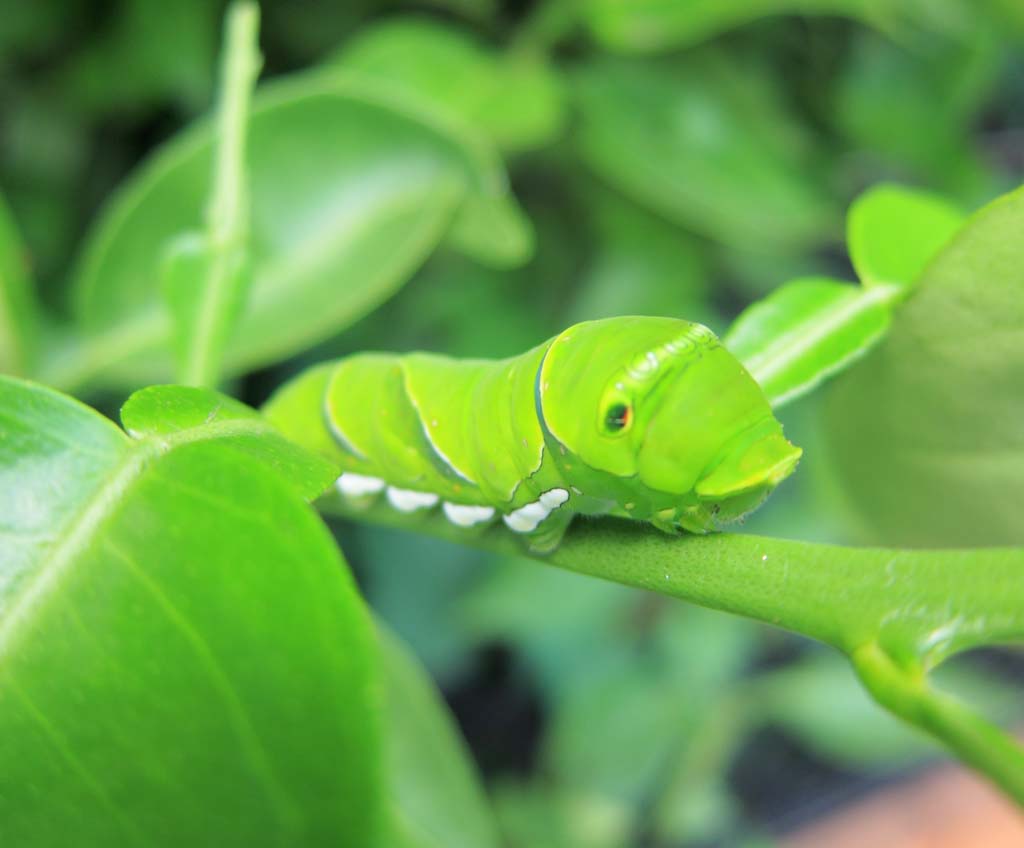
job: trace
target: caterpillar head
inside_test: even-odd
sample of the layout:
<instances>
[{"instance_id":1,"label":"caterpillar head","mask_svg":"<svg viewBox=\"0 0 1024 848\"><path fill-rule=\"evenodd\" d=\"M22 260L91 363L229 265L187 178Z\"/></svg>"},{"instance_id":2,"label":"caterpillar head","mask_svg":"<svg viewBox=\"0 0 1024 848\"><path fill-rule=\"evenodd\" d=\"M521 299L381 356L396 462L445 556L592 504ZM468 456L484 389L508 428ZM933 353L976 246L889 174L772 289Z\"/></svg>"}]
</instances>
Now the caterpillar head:
<instances>
[{"instance_id":1,"label":"caterpillar head","mask_svg":"<svg viewBox=\"0 0 1024 848\"><path fill-rule=\"evenodd\" d=\"M538 377L537 404L550 435L582 460L581 476L592 470L616 477L619 483L634 487L651 502L679 504L745 502L754 503L792 472L802 452L787 441L758 384L705 326L675 319L635 317L588 322L569 328L552 343ZM584 491L594 480L580 480Z\"/></svg>"}]
</instances>

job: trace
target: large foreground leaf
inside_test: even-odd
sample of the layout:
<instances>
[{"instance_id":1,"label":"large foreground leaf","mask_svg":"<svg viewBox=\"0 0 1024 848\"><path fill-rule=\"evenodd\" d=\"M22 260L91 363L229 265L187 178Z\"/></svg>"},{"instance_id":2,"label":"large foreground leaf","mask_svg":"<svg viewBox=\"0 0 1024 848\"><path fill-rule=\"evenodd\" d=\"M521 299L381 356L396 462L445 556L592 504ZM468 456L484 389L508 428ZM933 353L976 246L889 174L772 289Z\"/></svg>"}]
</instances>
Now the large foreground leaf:
<instances>
[{"instance_id":1,"label":"large foreground leaf","mask_svg":"<svg viewBox=\"0 0 1024 848\"><path fill-rule=\"evenodd\" d=\"M896 313L888 338L864 362L838 382L832 397L826 431L834 448L845 489L877 540L914 546L1023 544L1024 533L1019 507L1024 498L1024 279L1024 189L993 202L976 214L928 266L915 293Z\"/></svg>"},{"instance_id":2,"label":"large foreground leaf","mask_svg":"<svg viewBox=\"0 0 1024 848\"><path fill-rule=\"evenodd\" d=\"M465 745L431 681L405 646L382 625L379 629L382 673L387 703L386 748L391 806L387 845L396 848L494 848L499 844L495 824Z\"/></svg>"},{"instance_id":3,"label":"large foreground leaf","mask_svg":"<svg viewBox=\"0 0 1024 848\"><path fill-rule=\"evenodd\" d=\"M3 378L0 382L0 826L5 846L372 845L378 822L381 794L372 636L365 612L327 531L301 498L325 486L334 471L276 436L251 410L210 392L169 388L149 390L130 400L123 415L135 439L78 403L47 389Z\"/></svg>"},{"instance_id":4,"label":"large foreground leaf","mask_svg":"<svg viewBox=\"0 0 1024 848\"><path fill-rule=\"evenodd\" d=\"M501 166L487 148L427 120L413 108L375 90L366 80L306 79L272 85L256 96L249 129L248 170L250 184L252 281L248 301L228 347L226 369L234 372L290 355L350 324L394 292L436 246L451 225L453 241L475 255L498 262L518 261L529 248L529 236L517 207L508 198ZM166 379L171 372L170 324L160 290L161 268L173 240L201 223L212 169L211 127L204 123L164 148L120 191L88 241L75 284L77 315L85 334L84 344L62 352L50 366L49 381L66 387L88 379L131 384Z\"/></svg>"}]
</instances>

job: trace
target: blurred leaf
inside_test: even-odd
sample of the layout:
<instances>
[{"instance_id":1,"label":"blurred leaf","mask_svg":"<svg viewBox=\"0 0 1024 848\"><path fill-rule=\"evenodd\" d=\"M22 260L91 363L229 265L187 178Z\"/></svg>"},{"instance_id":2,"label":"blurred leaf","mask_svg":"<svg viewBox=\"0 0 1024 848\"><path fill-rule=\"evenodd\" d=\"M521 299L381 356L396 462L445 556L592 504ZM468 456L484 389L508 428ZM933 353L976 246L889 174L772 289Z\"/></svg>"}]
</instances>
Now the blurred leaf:
<instances>
[{"instance_id":1,"label":"blurred leaf","mask_svg":"<svg viewBox=\"0 0 1024 848\"><path fill-rule=\"evenodd\" d=\"M0 373L26 374L30 371L35 356L38 316L27 268L28 258L16 229L13 218L2 196L0 196Z\"/></svg>"},{"instance_id":2,"label":"blurred leaf","mask_svg":"<svg viewBox=\"0 0 1024 848\"><path fill-rule=\"evenodd\" d=\"M892 285L866 289L844 282L821 278L797 280L787 283L762 300L756 302L739 316L723 339L724 344L744 365L761 386L773 407L778 407L804 394L866 353L884 334L890 322L891 301L896 297Z\"/></svg>"},{"instance_id":3,"label":"blurred leaf","mask_svg":"<svg viewBox=\"0 0 1024 848\"><path fill-rule=\"evenodd\" d=\"M894 185L879 185L861 194L850 207L847 220L847 242L851 260L863 285L869 287L880 285L897 285L906 288L915 283L930 261L963 224L965 216L951 204L939 196Z\"/></svg>"},{"instance_id":4,"label":"blurred leaf","mask_svg":"<svg viewBox=\"0 0 1024 848\"><path fill-rule=\"evenodd\" d=\"M461 30L424 17L390 18L365 28L340 52L332 64L343 70L361 72L394 86L397 90L419 99L431 108L461 120L487 134L502 148L517 150L539 147L551 141L564 124L564 104L557 77L539 53L499 52L478 42Z\"/></svg>"},{"instance_id":5,"label":"blurred leaf","mask_svg":"<svg viewBox=\"0 0 1024 848\"><path fill-rule=\"evenodd\" d=\"M975 214L926 269L913 296L897 311L890 334L871 356L837 383L830 398L826 429L847 495L871 528L873 537L889 543L916 546L1002 545L1024 543L1018 504L1024 499L1024 324L1024 238L1024 189L1002 197Z\"/></svg>"},{"instance_id":6,"label":"blurred leaf","mask_svg":"<svg viewBox=\"0 0 1024 848\"><path fill-rule=\"evenodd\" d=\"M660 675L660 669L639 663L635 668L624 664L590 681L580 681L565 694L565 700L554 715L546 746L546 766L561 783L636 806L651 790L669 766L681 732L692 726L696 717L686 689L668 684Z\"/></svg>"},{"instance_id":7,"label":"blurred leaf","mask_svg":"<svg viewBox=\"0 0 1024 848\"><path fill-rule=\"evenodd\" d=\"M207 98L212 87L218 18L218 5L199 0L179 0L170 4L155 0L119 0L102 18L104 26L62 70L62 87L81 109L91 112L135 108L168 99L174 99L194 110Z\"/></svg>"},{"instance_id":8,"label":"blurred leaf","mask_svg":"<svg viewBox=\"0 0 1024 848\"><path fill-rule=\"evenodd\" d=\"M1001 52L993 28L982 15L968 9L966 25L954 37L925 39L912 51L871 33L863 33L854 42L847 64L835 85L829 102L833 123L866 157L882 158L891 170L894 166L914 178L972 204L991 190L991 181L970 139L971 128L985 105L1001 62Z\"/></svg>"},{"instance_id":9,"label":"blurred leaf","mask_svg":"<svg viewBox=\"0 0 1024 848\"><path fill-rule=\"evenodd\" d=\"M594 190L588 204L593 220L595 243L593 257L572 303L570 321L580 321L626 314L677 316L708 324L711 311L707 301L708 283L703 251L695 239L659 217L611 192Z\"/></svg>"},{"instance_id":10,"label":"blurred leaf","mask_svg":"<svg viewBox=\"0 0 1024 848\"><path fill-rule=\"evenodd\" d=\"M488 235L474 222L474 249L508 260L510 243L521 250L524 238L516 230L521 214L507 195L500 165L484 149L446 132L357 81L330 83L305 79L274 85L257 95L249 131L249 170L251 194L252 287L247 307L229 345L226 369L235 372L291 354L341 329L391 295L435 247L463 199L471 200L474 217L485 209L496 228ZM151 381L169 372L169 323L158 291L159 260L170 239L200 221L211 169L210 126L204 123L160 151L121 191L88 241L75 286L78 315L86 330L85 347L58 352L51 366L51 381L69 384L89 376L117 383Z\"/></svg>"},{"instance_id":11,"label":"blurred leaf","mask_svg":"<svg viewBox=\"0 0 1024 848\"><path fill-rule=\"evenodd\" d=\"M439 541L423 539L408 533L383 532L354 528L344 536L353 549L351 558L360 575L366 596L378 616L406 643L415 647L417 656L435 678L448 681L462 671L473 647L456 613L459 597L481 572L483 555L473 550Z\"/></svg>"},{"instance_id":12,"label":"blurred leaf","mask_svg":"<svg viewBox=\"0 0 1024 848\"><path fill-rule=\"evenodd\" d=\"M246 294L251 282L251 270L245 245L219 243L202 232L186 233L172 242L165 254L160 273L160 285L167 303L173 327L171 340L175 355L179 382L192 385L210 385L215 383L221 356L245 305Z\"/></svg>"},{"instance_id":13,"label":"blurred leaf","mask_svg":"<svg viewBox=\"0 0 1024 848\"><path fill-rule=\"evenodd\" d=\"M675 64L604 59L587 62L573 76L580 121L575 142L582 158L597 174L631 198L675 222L731 245L776 247L806 245L827 236L835 229L836 215L814 181L805 142L794 129L770 85L751 77L754 69L729 66L721 57L705 54Z\"/></svg>"},{"instance_id":14,"label":"blurred leaf","mask_svg":"<svg viewBox=\"0 0 1024 848\"><path fill-rule=\"evenodd\" d=\"M528 784L505 781L494 787L494 802L508 848L627 848L630 844L632 811L623 804L600 797L572 793L557 785L542 780Z\"/></svg>"},{"instance_id":15,"label":"blurred leaf","mask_svg":"<svg viewBox=\"0 0 1024 848\"><path fill-rule=\"evenodd\" d=\"M533 678L538 681L549 704L557 702L564 693L578 687L582 679L597 674L631 656L635 634L630 632L631 616L643 596L611 583L590 580L555 569L539 569L530 560L503 558L456 600L458 620L476 642L499 641L514 645Z\"/></svg>"},{"instance_id":16,"label":"blurred leaf","mask_svg":"<svg viewBox=\"0 0 1024 848\"><path fill-rule=\"evenodd\" d=\"M387 709L385 744L389 766L391 797L391 834L386 844L391 848L497 848L499 841L494 819L465 745L433 684L408 650L385 627L378 627Z\"/></svg>"},{"instance_id":17,"label":"blurred leaf","mask_svg":"<svg viewBox=\"0 0 1024 848\"><path fill-rule=\"evenodd\" d=\"M0 813L6 843L17 845L75 846L221 844L371 844L377 832L382 794L371 625L329 534L270 463L284 450L280 438L261 449L267 425L231 404L191 429L130 439L100 415L51 390L0 378L0 473L9 484L0 488L5 539L0 580ZM164 389L159 398L184 424L212 394ZM166 432L149 395L127 417Z\"/></svg>"},{"instance_id":18,"label":"blurred leaf","mask_svg":"<svg viewBox=\"0 0 1024 848\"><path fill-rule=\"evenodd\" d=\"M605 46L614 50L645 52L690 46L726 31L764 17L783 14L823 15L842 15L880 22L882 9L867 0L626 0L586 0L583 5L585 17L596 38Z\"/></svg>"},{"instance_id":19,"label":"blurred leaf","mask_svg":"<svg viewBox=\"0 0 1024 848\"><path fill-rule=\"evenodd\" d=\"M674 783L685 784L673 796L674 803L691 788L721 779L739 740L732 711L722 706L723 695L745 670L757 643L758 629L749 622L692 607L667 604L648 594L646 606L632 611L634 630L619 633L627 650L580 658L592 667L586 678L578 669L570 673L574 681L564 689L555 707L545 746L546 770L574 792L628 803L632 807L648 805ZM721 718L722 728L710 727Z\"/></svg>"}]
</instances>

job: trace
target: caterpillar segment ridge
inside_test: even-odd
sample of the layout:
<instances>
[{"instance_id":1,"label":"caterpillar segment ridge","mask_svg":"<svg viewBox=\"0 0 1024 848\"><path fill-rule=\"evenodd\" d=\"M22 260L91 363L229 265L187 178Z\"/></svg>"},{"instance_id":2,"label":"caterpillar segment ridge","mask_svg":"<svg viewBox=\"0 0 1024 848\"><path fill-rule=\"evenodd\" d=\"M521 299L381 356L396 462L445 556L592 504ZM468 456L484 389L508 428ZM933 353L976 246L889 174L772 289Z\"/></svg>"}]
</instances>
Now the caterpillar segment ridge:
<instances>
[{"instance_id":1,"label":"caterpillar segment ridge","mask_svg":"<svg viewBox=\"0 0 1024 848\"><path fill-rule=\"evenodd\" d=\"M361 353L311 369L284 386L264 408L271 421L289 437L341 464L337 493L356 504L384 497L392 508L408 514L438 509L451 524L468 529L500 521L538 552L553 550L575 515L611 515L647 522L666 532L710 533L755 509L796 466L802 451L787 441L759 385L710 330L699 324L671 318L622 317L579 323L520 356L499 360L464 360L426 353Z\"/></svg>"}]
</instances>

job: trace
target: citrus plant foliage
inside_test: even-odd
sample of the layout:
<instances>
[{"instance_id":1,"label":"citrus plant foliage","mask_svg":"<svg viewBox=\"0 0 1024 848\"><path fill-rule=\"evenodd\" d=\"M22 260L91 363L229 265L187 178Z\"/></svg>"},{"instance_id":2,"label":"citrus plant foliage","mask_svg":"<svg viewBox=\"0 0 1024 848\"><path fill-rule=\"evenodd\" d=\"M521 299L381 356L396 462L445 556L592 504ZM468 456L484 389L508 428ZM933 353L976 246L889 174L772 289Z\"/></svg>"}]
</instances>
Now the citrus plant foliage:
<instances>
[{"instance_id":1,"label":"citrus plant foliage","mask_svg":"<svg viewBox=\"0 0 1024 848\"><path fill-rule=\"evenodd\" d=\"M360 19L357 8L338 13L343 32L307 69L260 82L260 10L240 3L228 10L216 97L208 60L218 23L203 3L185 3L173 52L150 4L130 3L121 28L76 57L67 92L97 114L172 98L197 119L134 168L92 220L63 280L60 204L15 182L0 212L0 838L10 846L82 845L625 846L639 832L659 846L748 833L726 772L748 732L781 726L822 757L854 769L908 763L944 748L1024 805L1024 751L1000 724L1019 716L1013 692L982 669L944 661L976 647L1024 642L1024 238L1024 191L975 153L964 128L993 90L1003 50L1024 39L1024 22L1012 4L812 2L542 3L501 39L502 13L491 4L448 1L445 13ZM540 754L546 781L500 781L486 791L451 717L403 635L434 670L458 668L468 639L516 644L553 715ZM827 122L842 144L886 163L836 189L838 168L771 68L791 13L852 41L842 67L828 67ZM767 632L782 629L826 645L779 669L749 673ZM465 562L486 576L461 595L443 583ZM338 542L370 559L361 595ZM263 40L289 37L271 3L263 12ZM843 239L843 222L852 275L822 258ZM728 297L746 304L726 320Z\"/></svg>"}]
</instances>

